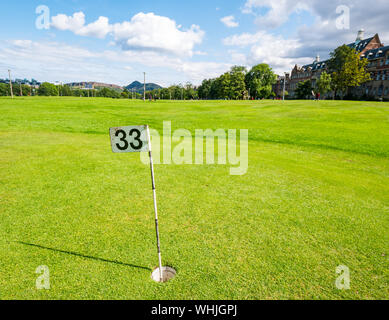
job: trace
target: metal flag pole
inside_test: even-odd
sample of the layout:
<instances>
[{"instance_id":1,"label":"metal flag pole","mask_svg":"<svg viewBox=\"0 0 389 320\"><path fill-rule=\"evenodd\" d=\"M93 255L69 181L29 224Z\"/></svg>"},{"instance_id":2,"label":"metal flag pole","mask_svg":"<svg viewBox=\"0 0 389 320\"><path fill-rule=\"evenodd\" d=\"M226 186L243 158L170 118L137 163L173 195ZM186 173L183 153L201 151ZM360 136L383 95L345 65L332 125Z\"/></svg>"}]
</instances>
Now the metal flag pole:
<instances>
[{"instance_id":1,"label":"metal flag pole","mask_svg":"<svg viewBox=\"0 0 389 320\"><path fill-rule=\"evenodd\" d=\"M10 87L11 97L13 100L13 90L11 76L11 70L8 70L9 76Z\"/></svg>"},{"instance_id":2,"label":"metal flag pole","mask_svg":"<svg viewBox=\"0 0 389 320\"><path fill-rule=\"evenodd\" d=\"M149 149L150 166L151 172L152 185L153 195L154 204L155 218L156 233L157 239L157 245L159 262L159 266L160 282L164 282L163 281L162 262L160 244L159 229L158 218L157 203L156 192L155 183L154 172L152 154L151 142L150 135L149 126L147 126L147 130Z\"/></svg>"}]
</instances>

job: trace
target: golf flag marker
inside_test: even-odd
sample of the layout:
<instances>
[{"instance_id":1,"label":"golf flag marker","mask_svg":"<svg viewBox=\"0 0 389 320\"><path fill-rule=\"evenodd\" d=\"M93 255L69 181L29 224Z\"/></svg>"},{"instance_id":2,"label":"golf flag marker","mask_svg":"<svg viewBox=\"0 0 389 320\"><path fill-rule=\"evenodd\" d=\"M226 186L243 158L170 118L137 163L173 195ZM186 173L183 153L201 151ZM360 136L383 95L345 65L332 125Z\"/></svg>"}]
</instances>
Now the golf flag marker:
<instances>
[{"instance_id":1,"label":"golf flag marker","mask_svg":"<svg viewBox=\"0 0 389 320\"><path fill-rule=\"evenodd\" d=\"M151 148L148 131L148 126L129 126L125 127L110 128L110 132L112 151L115 153L146 152L151 151Z\"/></svg>"},{"instance_id":2,"label":"golf flag marker","mask_svg":"<svg viewBox=\"0 0 389 320\"><path fill-rule=\"evenodd\" d=\"M131 126L110 128L110 134L112 150L115 153L145 152L149 152L151 175L152 188L153 194L155 218L155 223L157 243L159 266L158 270L159 276L159 282L163 282L168 280L163 271L160 244L158 216L156 192L155 183L151 145L150 133L148 125L142 126ZM156 277L152 276L154 280Z\"/></svg>"}]
</instances>

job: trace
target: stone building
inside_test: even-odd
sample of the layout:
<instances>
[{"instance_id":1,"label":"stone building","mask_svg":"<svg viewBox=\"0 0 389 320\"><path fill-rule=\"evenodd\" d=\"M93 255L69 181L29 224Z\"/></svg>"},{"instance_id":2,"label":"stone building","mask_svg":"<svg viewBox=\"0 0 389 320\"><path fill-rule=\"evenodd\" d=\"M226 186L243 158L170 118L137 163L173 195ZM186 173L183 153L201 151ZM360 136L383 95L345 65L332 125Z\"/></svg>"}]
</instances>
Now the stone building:
<instances>
[{"instance_id":1,"label":"stone building","mask_svg":"<svg viewBox=\"0 0 389 320\"><path fill-rule=\"evenodd\" d=\"M347 45L354 48L358 51L362 58L367 58L369 62L368 67L368 72L370 72L372 80L353 90L352 94L359 98L366 99L389 100L389 46L384 46L377 34L370 38L364 39L364 32L362 29L358 34L356 41ZM295 91L299 82L310 80L313 88L315 88L318 79L323 71L327 71L328 60L324 61L320 61L319 55L312 64L299 67L297 64L286 78L286 87L289 94L288 98L295 98ZM277 83L272 87L278 98L282 96L284 77L279 77Z\"/></svg>"}]
</instances>

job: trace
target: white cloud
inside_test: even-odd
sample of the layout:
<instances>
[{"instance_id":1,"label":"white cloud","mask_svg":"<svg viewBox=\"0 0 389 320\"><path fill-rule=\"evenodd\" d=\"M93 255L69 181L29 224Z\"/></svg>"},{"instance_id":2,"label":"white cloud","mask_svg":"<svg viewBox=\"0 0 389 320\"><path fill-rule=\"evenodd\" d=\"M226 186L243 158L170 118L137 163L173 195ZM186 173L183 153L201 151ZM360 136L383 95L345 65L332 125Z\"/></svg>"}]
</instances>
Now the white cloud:
<instances>
[{"instance_id":1,"label":"white cloud","mask_svg":"<svg viewBox=\"0 0 389 320\"><path fill-rule=\"evenodd\" d=\"M23 48L27 48L32 47L30 46L34 43L30 40L15 40L10 42L16 47Z\"/></svg>"},{"instance_id":2,"label":"white cloud","mask_svg":"<svg viewBox=\"0 0 389 320\"><path fill-rule=\"evenodd\" d=\"M243 13L256 15L256 23L261 27L276 28L286 23L290 18L293 13L297 13L303 11L309 12L322 27L325 21L328 27L335 27L335 22L339 15L335 12L339 6L346 6L350 8L351 16L351 26L353 37L360 28L364 27L382 33L386 33L389 26L389 21L386 14L389 9L389 1L385 0L379 0L375 1L373 6L369 1L341 0L328 0L324 1L320 0L281 0L277 1L269 0L247 0L242 10ZM348 30L338 30L338 33L347 33ZM323 28L321 34L326 31ZM314 36L318 35L311 32ZM305 24L302 21L300 25Z\"/></svg>"},{"instance_id":3,"label":"white cloud","mask_svg":"<svg viewBox=\"0 0 389 320\"><path fill-rule=\"evenodd\" d=\"M228 50L228 54L230 55L230 61L235 65L248 65L247 57L246 54L243 53L236 50Z\"/></svg>"},{"instance_id":4,"label":"white cloud","mask_svg":"<svg viewBox=\"0 0 389 320\"><path fill-rule=\"evenodd\" d=\"M200 51L196 51L195 50L194 55L202 56L206 56L209 54L206 52Z\"/></svg>"},{"instance_id":5,"label":"white cloud","mask_svg":"<svg viewBox=\"0 0 389 320\"><path fill-rule=\"evenodd\" d=\"M199 83L203 80L207 78L214 78L219 76L230 69L232 65L226 63L204 62L184 62L176 66L178 72L183 72L188 75L195 83Z\"/></svg>"},{"instance_id":6,"label":"white cloud","mask_svg":"<svg viewBox=\"0 0 389 320\"><path fill-rule=\"evenodd\" d=\"M292 68L293 64L300 63L307 63L312 62L310 57L306 57L292 58L297 50L301 48L302 44L296 39L284 39L283 37L270 34L264 31L260 31L254 34L244 33L240 35L235 35L224 39L223 43L228 46L236 46L240 47L251 46L250 53L246 56L245 63L251 66L260 63L267 63L278 73L282 73ZM234 60L244 62L243 54L233 50L229 52Z\"/></svg>"},{"instance_id":7,"label":"white cloud","mask_svg":"<svg viewBox=\"0 0 389 320\"><path fill-rule=\"evenodd\" d=\"M239 26L239 23L235 21L235 17L232 15L224 17L220 20L224 25L225 25L230 28L234 28Z\"/></svg>"},{"instance_id":8,"label":"white cloud","mask_svg":"<svg viewBox=\"0 0 389 320\"><path fill-rule=\"evenodd\" d=\"M189 30L184 31L179 28L174 20L167 17L159 16L152 13L139 13L131 18L131 20L113 25L113 33L116 41L126 50L137 50L156 51L172 53L182 56L192 56L194 46L201 43L205 33L196 25L192 25Z\"/></svg>"},{"instance_id":9,"label":"white cloud","mask_svg":"<svg viewBox=\"0 0 389 320\"><path fill-rule=\"evenodd\" d=\"M277 1L271 0L247 0L241 12L248 14L256 14L257 16L256 23L262 27L271 28L275 28L280 26L288 20L290 14L304 10L310 11L310 4L313 0L303 0L299 1L291 0L281 0ZM255 10L256 8L265 9L267 10L265 14L261 15L257 15Z\"/></svg>"},{"instance_id":10,"label":"white cloud","mask_svg":"<svg viewBox=\"0 0 389 320\"><path fill-rule=\"evenodd\" d=\"M121 46L123 50L148 51L164 52L181 56L192 56L195 45L200 44L204 38L204 33L198 25L193 25L187 30L183 30L181 25L177 25L175 21L167 17L159 16L152 13L139 13L133 16L130 21L125 21L121 23L109 24L109 19L105 17L100 17L95 22L85 25L85 16L83 12L77 12L70 16L60 14L52 18L52 25L55 29L73 31L76 35L104 38L111 33L117 45Z\"/></svg>"},{"instance_id":11,"label":"white cloud","mask_svg":"<svg viewBox=\"0 0 389 320\"><path fill-rule=\"evenodd\" d=\"M85 25L85 16L83 12L77 12L72 15L74 16L69 16L62 14L52 17L52 21L51 25L55 28L63 31L68 30L73 32L77 32L80 29Z\"/></svg>"},{"instance_id":12,"label":"white cloud","mask_svg":"<svg viewBox=\"0 0 389 320\"><path fill-rule=\"evenodd\" d=\"M228 37L224 39L223 40L224 45L231 46L238 46L243 47L257 43L260 39L264 33L265 32L259 32L255 34L245 33L239 35L235 35Z\"/></svg>"},{"instance_id":13,"label":"white cloud","mask_svg":"<svg viewBox=\"0 0 389 320\"><path fill-rule=\"evenodd\" d=\"M109 19L105 17L99 17L95 22L85 25L85 14L82 12L76 12L71 16L67 16L62 14L52 17L52 21L51 26L59 30L66 31L70 31L78 35L82 36L86 36L100 38L105 38L107 34L111 31L111 27L109 24Z\"/></svg>"},{"instance_id":14,"label":"white cloud","mask_svg":"<svg viewBox=\"0 0 389 320\"><path fill-rule=\"evenodd\" d=\"M75 33L82 36L86 36L100 38L105 38L107 34L111 31L111 27L109 24L109 19L101 16L94 22L85 26Z\"/></svg>"},{"instance_id":15,"label":"white cloud","mask_svg":"<svg viewBox=\"0 0 389 320\"><path fill-rule=\"evenodd\" d=\"M281 37L275 37L269 34L265 34L261 39L261 41L253 46L248 57L248 62L250 65L254 65L258 63L267 63L273 68L276 73L283 74L283 72L290 71L295 64L303 65L304 64L312 63L313 59L310 57L293 57L296 51L301 47L301 43L297 40L288 40Z\"/></svg>"}]
</instances>

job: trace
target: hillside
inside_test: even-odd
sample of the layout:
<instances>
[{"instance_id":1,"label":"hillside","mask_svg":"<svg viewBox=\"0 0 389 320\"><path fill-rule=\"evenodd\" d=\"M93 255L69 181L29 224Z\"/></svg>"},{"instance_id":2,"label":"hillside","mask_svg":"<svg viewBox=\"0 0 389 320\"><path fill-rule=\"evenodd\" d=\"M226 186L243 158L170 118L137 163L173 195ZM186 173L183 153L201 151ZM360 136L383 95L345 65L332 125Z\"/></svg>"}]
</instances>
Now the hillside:
<instances>
[{"instance_id":1,"label":"hillside","mask_svg":"<svg viewBox=\"0 0 389 320\"><path fill-rule=\"evenodd\" d=\"M88 88L92 89L92 88L96 89L103 88L108 88L122 90L123 88L123 87L113 84L102 83L98 82L74 82L73 83L69 83L65 84L67 85L74 88Z\"/></svg>"},{"instance_id":2,"label":"hillside","mask_svg":"<svg viewBox=\"0 0 389 320\"><path fill-rule=\"evenodd\" d=\"M128 91L134 90L134 92L142 93L144 89L144 85L140 82L138 81L134 81L129 85L125 87ZM156 84L152 83L146 83L146 91L151 91L157 89L162 89L162 87Z\"/></svg>"}]
</instances>

